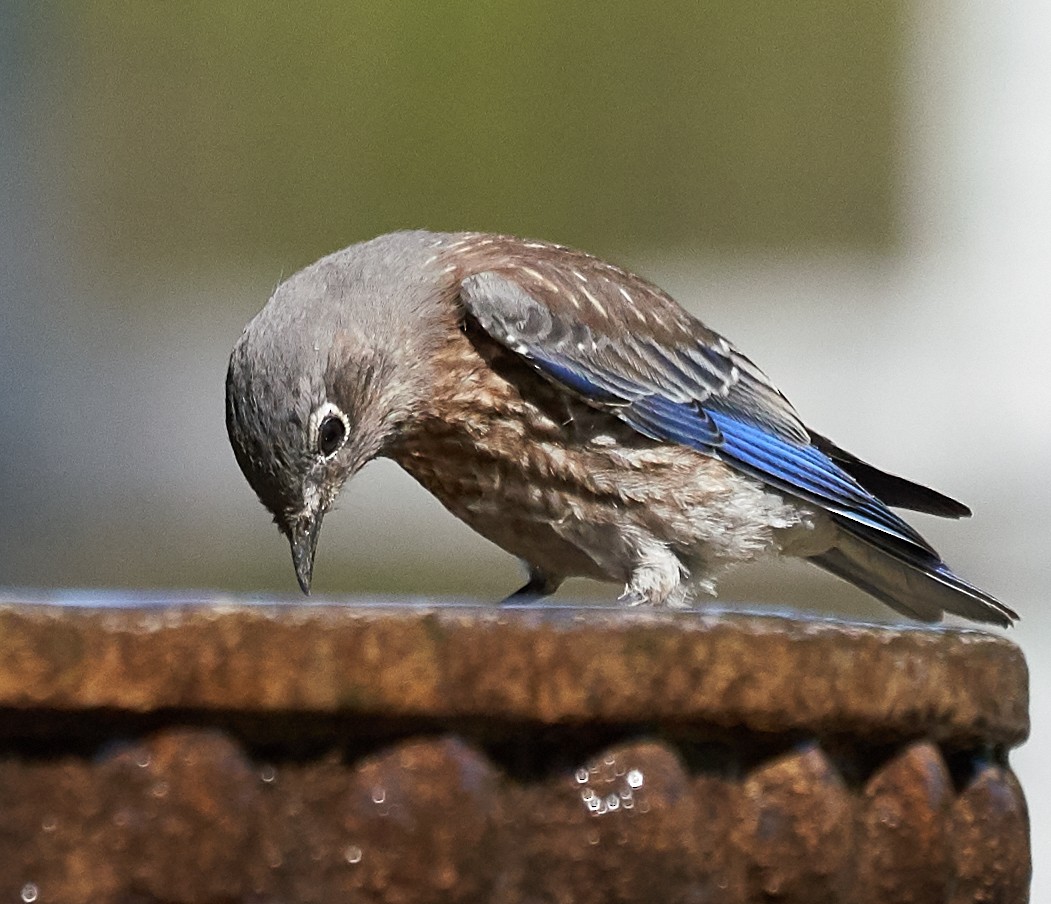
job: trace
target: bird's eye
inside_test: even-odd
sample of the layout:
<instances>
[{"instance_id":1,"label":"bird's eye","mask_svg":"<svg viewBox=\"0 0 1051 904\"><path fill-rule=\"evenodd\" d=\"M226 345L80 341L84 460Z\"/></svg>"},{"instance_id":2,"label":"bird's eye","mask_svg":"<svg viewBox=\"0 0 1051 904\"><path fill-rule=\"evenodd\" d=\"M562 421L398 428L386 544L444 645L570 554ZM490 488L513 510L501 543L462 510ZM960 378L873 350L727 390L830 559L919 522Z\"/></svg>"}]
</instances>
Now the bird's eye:
<instances>
[{"instance_id":1,"label":"bird's eye","mask_svg":"<svg viewBox=\"0 0 1051 904\"><path fill-rule=\"evenodd\" d=\"M342 420L334 415L329 415L319 424L318 447L321 454L327 457L335 453L343 443L346 437L346 428Z\"/></svg>"},{"instance_id":2,"label":"bird's eye","mask_svg":"<svg viewBox=\"0 0 1051 904\"><path fill-rule=\"evenodd\" d=\"M337 407L330 403L326 403L312 416L312 428L313 444L318 454L325 458L329 458L337 452L346 441L349 430L349 425L346 415Z\"/></svg>"}]
</instances>

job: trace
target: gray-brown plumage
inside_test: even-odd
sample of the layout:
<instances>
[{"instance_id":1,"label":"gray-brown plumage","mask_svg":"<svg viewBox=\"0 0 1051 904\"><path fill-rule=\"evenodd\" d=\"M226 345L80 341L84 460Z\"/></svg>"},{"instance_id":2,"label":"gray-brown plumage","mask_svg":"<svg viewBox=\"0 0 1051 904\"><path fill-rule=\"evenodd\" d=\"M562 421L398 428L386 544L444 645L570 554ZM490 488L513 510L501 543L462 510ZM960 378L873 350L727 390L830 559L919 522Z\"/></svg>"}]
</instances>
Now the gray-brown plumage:
<instances>
[{"instance_id":1,"label":"gray-brown plumage","mask_svg":"<svg viewBox=\"0 0 1051 904\"><path fill-rule=\"evenodd\" d=\"M915 530L888 509L887 504L953 517L970 513L960 502L872 467L808 430L788 402L751 361L649 282L592 256L555 245L495 235L406 232L384 236L326 257L283 283L244 333L232 352L227 382L227 424L235 455L248 480L290 541L299 584L308 591L320 523L346 480L377 455L394 459L462 520L528 564L531 580L516 596L545 596L571 575L623 582L628 603L684 605L696 589L714 593L714 577L727 566L775 554L803 556L913 617L930 621L948 612L1005 625L1016 615L992 597L957 577Z\"/></svg>"}]
</instances>

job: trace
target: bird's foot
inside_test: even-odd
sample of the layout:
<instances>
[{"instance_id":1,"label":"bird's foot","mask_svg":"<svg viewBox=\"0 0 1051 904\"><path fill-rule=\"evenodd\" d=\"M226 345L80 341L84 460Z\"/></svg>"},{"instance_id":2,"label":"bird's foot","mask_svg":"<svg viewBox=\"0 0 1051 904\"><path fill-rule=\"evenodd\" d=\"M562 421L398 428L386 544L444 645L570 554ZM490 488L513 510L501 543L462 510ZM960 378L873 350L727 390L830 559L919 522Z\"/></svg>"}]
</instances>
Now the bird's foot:
<instances>
[{"instance_id":1,"label":"bird's foot","mask_svg":"<svg viewBox=\"0 0 1051 904\"><path fill-rule=\"evenodd\" d=\"M634 607L644 605L651 604L651 600L639 590L631 588L629 584L625 589L623 593L618 597L617 602L623 605Z\"/></svg>"},{"instance_id":2,"label":"bird's foot","mask_svg":"<svg viewBox=\"0 0 1051 904\"><path fill-rule=\"evenodd\" d=\"M692 603L692 597L687 587L679 585L663 599L656 599L638 590L633 590L629 585L617 600L619 604L632 607L646 605L654 607L666 607L676 609L689 608Z\"/></svg>"},{"instance_id":3,"label":"bird's foot","mask_svg":"<svg viewBox=\"0 0 1051 904\"><path fill-rule=\"evenodd\" d=\"M502 601L500 605L517 605L534 603L556 592L564 579L555 577L531 567L529 573L529 579L527 583Z\"/></svg>"}]
</instances>

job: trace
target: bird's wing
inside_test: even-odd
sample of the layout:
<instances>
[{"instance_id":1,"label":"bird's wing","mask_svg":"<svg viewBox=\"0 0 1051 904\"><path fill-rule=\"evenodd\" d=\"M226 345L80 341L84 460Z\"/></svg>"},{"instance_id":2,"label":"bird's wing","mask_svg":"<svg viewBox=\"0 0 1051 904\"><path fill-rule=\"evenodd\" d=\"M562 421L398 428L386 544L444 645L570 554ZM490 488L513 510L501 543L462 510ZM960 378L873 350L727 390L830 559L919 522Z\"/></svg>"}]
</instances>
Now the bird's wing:
<instances>
[{"instance_id":1,"label":"bird's wing","mask_svg":"<svg viewBox=\"0 0 1051 904\"><path fill-rule=\"evenodd\" d=\"M816 447L790 404L755 365L723 338L697 321L654 285L581 254L565 266L536 264L499 267L464 278L459 294L469 314L488 335L530 363L540 374L610 412L648 438L681 444L714 456L776 488L827 509L859 528L923 557L937 555L921 536Z\"/></svg>"},{"instance_id":2,"label":"bird's wing","mask_svg":"<svg viewBox=\"0 0 1051 904\"><path fill-rule=\"evenodd\" d=\"M925 513L947 518L961 518L971 516L971 511L967 506L944 494L925 486L881 470L840 448L826 438L810 430L811 442L831 459L834 463L851 476L886 505Z\"/></svg>"}]
</instances>

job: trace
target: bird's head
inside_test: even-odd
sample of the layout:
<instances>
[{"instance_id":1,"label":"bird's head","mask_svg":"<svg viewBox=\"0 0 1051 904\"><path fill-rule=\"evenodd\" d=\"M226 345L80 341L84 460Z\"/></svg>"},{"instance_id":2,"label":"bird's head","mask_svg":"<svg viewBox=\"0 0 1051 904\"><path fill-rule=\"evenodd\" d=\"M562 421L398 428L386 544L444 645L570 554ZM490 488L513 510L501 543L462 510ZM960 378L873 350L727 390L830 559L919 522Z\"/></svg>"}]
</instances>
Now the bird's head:
<instances>
[{"instance_id":1,"label":"bird's head","mask_svg":"<svg viewBox=\"0 0 1051 904\"><path fill-rule=\"evenodd\" d=\"M352 247L325 258L281 284L260 313L248 325L231 353L226 385L226 422L231 445L242 472L289 542L298 582L309 593L315 552L323 519L346 482L371 459L383 454L424 399L428 382L426 345L442 315L440 280L428 277L408 248L392 247L375 242Z\"/></svg>"}]
</instances>

